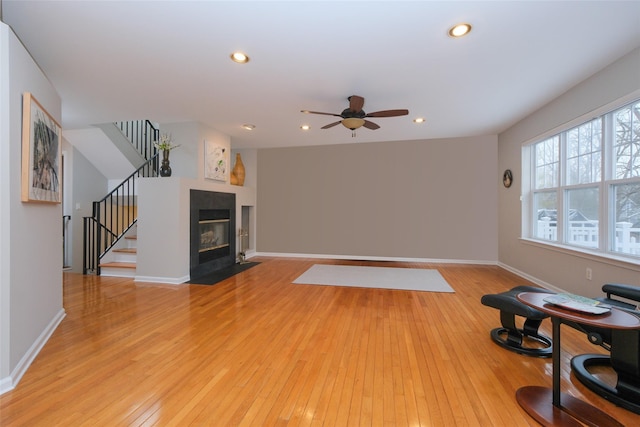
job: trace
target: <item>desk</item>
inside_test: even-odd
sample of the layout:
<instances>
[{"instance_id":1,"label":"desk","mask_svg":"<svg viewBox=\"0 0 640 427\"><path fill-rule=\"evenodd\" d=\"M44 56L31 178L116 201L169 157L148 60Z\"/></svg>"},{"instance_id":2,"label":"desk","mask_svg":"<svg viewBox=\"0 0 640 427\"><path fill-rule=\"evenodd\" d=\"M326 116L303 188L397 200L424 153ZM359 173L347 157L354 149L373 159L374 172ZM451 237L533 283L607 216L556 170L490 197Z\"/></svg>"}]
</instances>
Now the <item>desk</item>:
<instances>
[{"instance_id":1,"label":"desk","mask_svg":"<svg viewBox=\"0 0 640 427\"><path fill-rule=\"evenodd\" d=\"M527 386L520 388L516 393L516 399L523 409L537 421L544 426L582 426L581 422L591 426L623 426L619 422L597 408L560 390L560 357L561 353L560 328L563 320L612 329L640 329L640 319L621 310L612 307L610 312L600 315L592 315L564 309L545 302L544 298L551 294L526 292L517 295L518 300L549 315L552 322L552 332L553 350L552 354L553 372L553 386L551 390L547 387Z\"/></svg>"}]
</instances>

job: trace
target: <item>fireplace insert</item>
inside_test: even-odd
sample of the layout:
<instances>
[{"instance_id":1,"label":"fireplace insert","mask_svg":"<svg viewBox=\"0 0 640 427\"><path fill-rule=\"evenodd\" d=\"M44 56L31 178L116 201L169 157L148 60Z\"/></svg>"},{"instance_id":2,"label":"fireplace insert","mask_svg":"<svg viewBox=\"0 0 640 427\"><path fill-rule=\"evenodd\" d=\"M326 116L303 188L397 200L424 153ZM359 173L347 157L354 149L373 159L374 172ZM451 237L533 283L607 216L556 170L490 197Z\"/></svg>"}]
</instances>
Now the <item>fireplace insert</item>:
<instances>
[{"instance_id":1,"label":"fireplace insert","mask_svg":"<svg viewBox=\"0 0 640 427\"><path fill-rule=\"evenodd\" d=\"M208 209L199 211L199 219L198 223L199 237L199 246L198 250L200 263L225 256L229 255L230 229L230 211L225 209Z\"/></svg>"}]
</instances>

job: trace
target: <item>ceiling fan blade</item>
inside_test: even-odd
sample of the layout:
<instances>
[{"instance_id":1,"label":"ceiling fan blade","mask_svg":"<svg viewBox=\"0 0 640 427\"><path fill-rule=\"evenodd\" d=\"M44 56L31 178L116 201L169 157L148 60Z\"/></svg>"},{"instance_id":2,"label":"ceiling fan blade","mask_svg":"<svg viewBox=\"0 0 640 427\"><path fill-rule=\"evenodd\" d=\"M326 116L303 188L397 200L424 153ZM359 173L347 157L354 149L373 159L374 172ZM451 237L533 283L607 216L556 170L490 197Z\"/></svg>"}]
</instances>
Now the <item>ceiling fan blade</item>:
<instances>
[{"instance_id":1,"label":"ceiling fan blade","mask_svg":"<svg viewBox=\"0 0 640 427\"><path fill-rule=\"evenodd\" d=\"M372 121L365 120L364 124L363 125L364 127L369 129L371 130L375 130L380 128L380 126L375 123L371 122Z\"/></svg>"},{"instance_id":2,"label":"ceiling fan blade","mask_svg":"<svg viewBox=\"0 0 640 427\"><path fill-rule=\"evenodd\" d=\"M331 123L320 128L323 129L327 129L337 125L341 123L341 121L336 121L338 122Z\"/></svg>"},{"instance_id":3,"label":"ceiling fan blade","mask_svg":"<svg viewBox=\"0 0 640 427\"><path fill-rule=\"evenodd\" d=\"M306 110L301 110L302 113L311 114L315 114L328 115L332 116L341 117L341 115L332 113L319 112Z\"/></svg>"},{"instance_id":4,"label":"ceiling fan blade","mask_svg":"<svg viewBox=\"0 0 640 427\"><path fill-rule=\"evenodd\" d=\"M392 117L399 116L408 115L408 110L406 109L398 109L394 110L384 110L366 114L365 118L366 117Z\"/></svg>"},{"instance_id":5,"label":"ceiling fan blade","mask_svg":"<svg viewBox=\"0 0 640 427\"><path fill-rule=\"evenodd\" d=\"M350 104L349 109L354 112L358 112L362 110L364 103L364 98L361 97L356 95L353 95L348 98Z\"/></svg>"}]
</instances>

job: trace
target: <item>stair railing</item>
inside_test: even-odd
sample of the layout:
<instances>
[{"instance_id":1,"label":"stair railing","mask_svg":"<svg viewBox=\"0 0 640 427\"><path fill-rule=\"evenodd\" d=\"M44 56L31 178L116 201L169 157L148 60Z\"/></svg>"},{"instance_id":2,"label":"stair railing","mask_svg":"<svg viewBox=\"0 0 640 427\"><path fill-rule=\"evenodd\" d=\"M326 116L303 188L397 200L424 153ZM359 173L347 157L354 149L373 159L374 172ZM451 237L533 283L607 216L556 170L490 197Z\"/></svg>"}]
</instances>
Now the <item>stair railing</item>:
<instances>
[{"instance_id":1,"label":"stair railing","mask_svg":"<svg viewBox=\"0 0 640 427\"><path fill-rule=\"evenodd\" d=\"M159 140L159 130L148 120L138 120L134 121L115 122L116 125L136 148L139 153L147 160L155 156L157 150L153 144L154 142Z\"/></svg>"},{"instance_id":2,"label":"stair railing","mask_svg":"<svg viewBox=\"0 0 640 427\"><path fill-rule=\"evenodd\" d=\"M84 241L83 246L83 274L95 273L100 276L100 261L137 221L137 201L136 184L138 178L158 176L158 161L159 153L155 153L153 157L140 167L101 200L93 203L92 216L83 218Z\"/></svg>"}]
</instances>

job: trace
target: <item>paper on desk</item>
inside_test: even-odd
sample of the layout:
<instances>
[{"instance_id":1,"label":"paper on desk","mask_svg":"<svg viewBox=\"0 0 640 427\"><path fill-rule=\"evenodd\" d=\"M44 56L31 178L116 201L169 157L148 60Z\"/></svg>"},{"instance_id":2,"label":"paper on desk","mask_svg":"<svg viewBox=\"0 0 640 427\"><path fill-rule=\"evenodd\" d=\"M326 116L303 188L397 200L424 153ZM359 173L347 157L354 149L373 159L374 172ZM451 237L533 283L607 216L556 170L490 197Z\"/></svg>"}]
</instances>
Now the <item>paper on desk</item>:
<instances>
[{"instance_id":1,"label":"paper on desk","mask_svg":"<svg viewBox=\"0 0 640 427\"><path fill-rule=\"evenodd\" d=\"M565 293L561 293L548 296L544 298L544 301L567 309L592 314L603 314L610 311L610 307L597 300L577 295Z\"/></svg>"}]
</instances>

